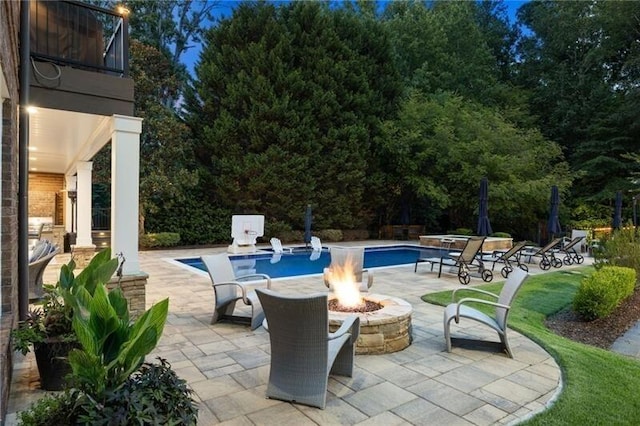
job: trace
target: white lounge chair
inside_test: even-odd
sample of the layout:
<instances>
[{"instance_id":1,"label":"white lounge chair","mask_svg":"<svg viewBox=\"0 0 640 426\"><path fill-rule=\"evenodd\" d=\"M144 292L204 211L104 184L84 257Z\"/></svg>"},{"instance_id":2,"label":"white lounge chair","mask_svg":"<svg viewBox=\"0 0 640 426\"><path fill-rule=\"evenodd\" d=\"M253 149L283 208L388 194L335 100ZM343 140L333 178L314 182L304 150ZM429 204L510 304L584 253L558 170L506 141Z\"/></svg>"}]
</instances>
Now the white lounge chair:
<instances>
[{"instance_id":1,"label":"white lounge chair","mask_svg":"<svg viewBox=\"0 0 640 426\"><path fill-rule=\"evenodd\" d=\"M273 252L277 254L281 254L285 252L292 253L292 248L286 247L288 248L283 247L281 242L278 238L274 237L270 239L270 243L272 247Z\"/></svg>"},{"instance_id":2,"label":"white lounge chair","mask_svg":"<svg viewBox=\"0 0 640 426\"><path fill-rule=\"evenodd\" d=\"M359 288L361 292L367 292L373 283L373 273L363 268L364 262L364 247L358 247L344 248L342 247L333 247L330 252L331 260L329 267L325 268L323 275L325 285L332 290L331 282L333 274L335 270L339 271L343 269L346 263L351 262L353 269L355 282L360 283ZM367 279L363 281L363 277L366 272Z\"/></svg>"},{"instance_id":3,"label":"white lounge chair","mask_svg":"<svg viewBox=\"0 0 640 426\"><path fill-rule=\"evenodd\" d=\"M223 319L242 322L250 324L252 331L260 326L264 318L264 314L255 291L247 288L255 283L255 279L266 281L266 288L271 288L271 278L265 274L254 274L239 276L235 276L232 264L225 252L220 254L202 256L202 260L211 278L215 297L215 302L211 325ZM251 316L241 315L233 315L237 300L241 300L247 305L251 307ZM251 282L244 281L252 278Z\"/></svg>"},{"instance_id":4,"label":"white lounge chair","mask_svg":"<svg viewBox=\"0 0 640 426\"><path fill-rule=\"evenodd\" d=\"M510 358L514 358L507 340L507 319L514 299L519 289L529 276L528 273L516 267L510 274L499 295L483 290L472 287L454 290L452 297L453 302L447 306L444 312L444 333L447 351L451 353L452 341L462 344L471 341L468 339L455 339L450 337L450 325L452 320L459 324L460 318L465 318L479 322L486 325L495 330L498 334L500 339L500 343L494 342L485 342L485 345L494 345L498 344L507 354ZM496 299L496 302L471 297L459 299L456 303L456 294L458 290L472 291L478 293L490 296ZM492 317L466 304L475 303L489 305L495 307L495 315Z\"/></svg>"},{"instance_id":5,"label":"white lounge chair","mask_svg":"<svg viewBox=\"0 0 640 426\"><path fill-rule=\"evenodd\" d=\"M269 334L271 349L271 359L269 377L266 395L270 398L325 408L329 373L352 377L356 342L359 335L359 317L355 315L347 316L336 333L329 333L328 321L327 294L320 294L296 297L284 296L270 290L258 289L257 293L266 314L266 319L263 324Z\"/></svg>"},{"instance_id":6,"label":"white lounge chair","mask_svg":"<svg viewBox=\"0 0 640 426\"><path fill-rule=\"evenodd\" d=\"M322 246L320 238L313 236L312 235L310 243L311 241L312 250L315 251L320 251L322 250Z\"/></svg>"}]
</instances>

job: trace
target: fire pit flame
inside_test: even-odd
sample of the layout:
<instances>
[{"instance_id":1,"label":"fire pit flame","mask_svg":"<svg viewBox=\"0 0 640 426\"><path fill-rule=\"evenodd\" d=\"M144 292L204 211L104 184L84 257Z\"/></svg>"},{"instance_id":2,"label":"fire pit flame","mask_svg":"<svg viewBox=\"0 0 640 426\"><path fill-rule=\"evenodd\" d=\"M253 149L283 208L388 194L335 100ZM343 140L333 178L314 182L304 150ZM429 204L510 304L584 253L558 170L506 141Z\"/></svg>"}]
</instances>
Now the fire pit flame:
<instances>
[{"instance_id":1,"label":"fire pit flame","mask_svg":"<svg viewBox=\"0 0 640 426\"><path fill-rule=\"evenodd\" d=\"M360 283L356 282L354 270L354 263L350 256L347 256L346 260L342 266L338 265L332 265L328 278L339 305L347 309L354 309L364 305L365 301L361 294L359 289Z\"/></svg>"}]
</instances>

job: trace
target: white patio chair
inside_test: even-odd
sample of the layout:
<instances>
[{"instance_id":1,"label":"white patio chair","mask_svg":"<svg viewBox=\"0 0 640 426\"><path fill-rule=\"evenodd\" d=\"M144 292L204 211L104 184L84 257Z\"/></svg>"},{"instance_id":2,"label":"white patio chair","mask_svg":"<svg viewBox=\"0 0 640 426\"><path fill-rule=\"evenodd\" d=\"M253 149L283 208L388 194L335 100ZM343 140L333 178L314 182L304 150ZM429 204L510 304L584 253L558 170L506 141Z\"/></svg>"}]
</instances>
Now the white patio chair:
<instances>
[{"instance_id":1,"label":"white patio chair","mask_svg":"<svg viewBox=\"0 0 640 426\"><path fill-rule=\"evenodd\" d=\"M516 267L510 274L499 295L483 290L471 287L472 288L457 289L453 291L452 298L453 302L447 306L444 312L444 333L447 351L451 353L452 342L466 343L470 341L469 339L451 338L450 333L450 324L453 319L458 324L461 318L465 318L479 322L488 326L496 331L500 338L500 343L494 342L486 342L484 346L498 344L507 354L510 358L514 358L507 340L507 320L511 307L513 301L519 289L528 277L528 273ZM493 297L498 300L496 302L475 298L463 298L456 302L456 294L458 290L472 291ZM495 315L492 317L466 304L475 303L489 305L495 307Z\"/></svg>"},{"instance_id":2,"label":"white patio chair","mask_svg":"<svg viewBox=\"0 0 640 426\"><path fill-rule=\"evenodd\" d=\"M255 280L266 280L266 288L271 288L271 278L265 274L252 274L240 276L235 276L231 261L226 253L207 255L201 257L212 281L214 292L215 302L211 325L221 320L228 320L246 323L250 324L252 331L260 326L264 318L264 313L254 290L247 289L248 287L256 284ZM251 316L241 315L234 315L235 305L238 300L242 300L244 304L251 307Z\"/></svg>"},{"instance_id":3,"label":"white patio chair","mask_svg":"<svg viewBox=\"0 0 640 426\"><path fill-rule=\"evenodd\" d=\"M275 237L274 237L270 239L270 243L272 247L273 252L277 254L281 254L285 252L292 253L292 248L286 247L288 248L284 248L282 245L281 240Z\"/></svg>"},{"instance_id":4,"label":"white patio chair","mask_svg":"<svg viewBox=\"0 0 640 426\"><path fill-rule=\"evenodd\" d=\"M325 409L329 373L352 377L356 342L359 335L359 317L355 315L348 316L335 333L329 333L328 321L327 294L308 295L296 297L284 296L270 290L258 289L257 293L267 317L263 324L269 333L271 349L271 358L269 378L266 395L270 398L318 407Z\"/></svg>"},{"instance_id":5,"label":"white patio chair","mask_svg":"<svg viewBox=\"0 0 640 426\"><path fill-rule=\"evenodd\" d=\"M320 238L316 237L317 236L312 236L310 241L312 248L313 251L320 251L322 250L322 246Z\"/></svg>"}]
</instances>

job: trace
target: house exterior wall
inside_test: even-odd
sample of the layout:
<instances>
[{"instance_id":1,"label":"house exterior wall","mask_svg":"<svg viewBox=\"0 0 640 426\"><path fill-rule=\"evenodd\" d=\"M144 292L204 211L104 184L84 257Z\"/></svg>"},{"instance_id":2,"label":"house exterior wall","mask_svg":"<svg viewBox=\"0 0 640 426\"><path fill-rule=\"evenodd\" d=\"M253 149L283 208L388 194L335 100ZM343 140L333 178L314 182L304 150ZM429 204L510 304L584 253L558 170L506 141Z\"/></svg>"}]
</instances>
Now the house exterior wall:
<instances>
[{"instance_id":1,"label":"house exterior wall","mask_svg":"<svg viewBox=\"0 0 640 426\"><path fill-rule=\"evenodd\" d=\"M55 225L62 225L64 221L64 195L67 195L63 191L65 183L65 176L61 174L47 173L30 173L29 177L28 194L29 192L28 209L29 217L52 217Z\"/></svg>"},{"instance_id":2,"label":"house exterior wall","mask_svg":"<svg viewBox=\"0 0 640 426\"><path fill-rule=\"evenodd\" d=\"M10 330L14 327L18 313L18 206L18 157L19 53L20 1L2 1L0 5L0 73L8 91L2 93L1 162L1 172L2 176L0 192L1 196L0 213L0 298L1 304L0 309L0 423L2 423L6 414L12 370L12 350L9 339Z\"/></svg>"}]
</instances>

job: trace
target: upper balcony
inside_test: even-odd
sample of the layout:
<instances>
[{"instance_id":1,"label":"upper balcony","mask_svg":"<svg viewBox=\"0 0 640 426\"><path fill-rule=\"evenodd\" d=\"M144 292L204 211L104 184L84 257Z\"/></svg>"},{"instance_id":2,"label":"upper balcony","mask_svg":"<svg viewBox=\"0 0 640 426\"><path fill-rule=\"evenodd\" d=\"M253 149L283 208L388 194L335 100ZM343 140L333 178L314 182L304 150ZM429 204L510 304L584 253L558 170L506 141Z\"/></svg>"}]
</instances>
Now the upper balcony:
<instances>
[{"instance_id":1,"label":"upper balcony","mask_svg":"<svg viewBox=\"0 0 640 426\"><path fill-rule=\"evenodd\" d=\"M129 75L128 41L128 21L126 11L112 11L76 1L63 0L55 1L31 0L30 5L30 57L31 61L30 90L30 103L38 107L106 116L116 114L133 116L134 84Z\"/></svg>"}]
</instances>

